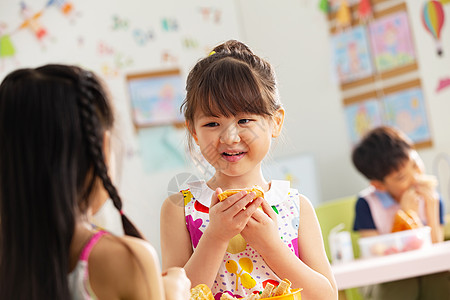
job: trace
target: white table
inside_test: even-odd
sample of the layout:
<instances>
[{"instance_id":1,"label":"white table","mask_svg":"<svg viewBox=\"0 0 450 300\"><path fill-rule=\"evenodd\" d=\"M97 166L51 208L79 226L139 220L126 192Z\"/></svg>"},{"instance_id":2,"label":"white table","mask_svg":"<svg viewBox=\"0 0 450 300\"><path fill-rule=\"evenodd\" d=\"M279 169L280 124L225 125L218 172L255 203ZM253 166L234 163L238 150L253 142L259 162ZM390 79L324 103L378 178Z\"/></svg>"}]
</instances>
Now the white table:
<instances>
[{"instance_id":1,"label":"white table","mask_svg":"<svg viewBox=\"0 0 450 300\"><path fill-rule=\"evenodd\" d=\"M450 270L450 240L446 242L435 244L427 248L379 257L364 259L359 259L351 262L335 265L331 265L337 284L339 290L375 284L408 278Z\"/></svg>"}]
</instances>

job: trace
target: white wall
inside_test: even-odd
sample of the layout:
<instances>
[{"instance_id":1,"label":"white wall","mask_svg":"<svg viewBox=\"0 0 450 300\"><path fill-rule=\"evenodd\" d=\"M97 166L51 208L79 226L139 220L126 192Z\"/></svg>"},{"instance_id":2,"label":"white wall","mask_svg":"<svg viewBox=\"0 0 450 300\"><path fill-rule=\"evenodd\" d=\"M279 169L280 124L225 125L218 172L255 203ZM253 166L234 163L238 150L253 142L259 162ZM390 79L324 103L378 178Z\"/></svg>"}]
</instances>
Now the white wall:
<instances>
[{"instance_id":1,"label":"white wall","mask_svg":"<svg viewBox=\"0 0 450 300\"><path fill-rule=\"evenodd\" d=\"M331 66L330 35L325 17L318 9L318 1L285 0L281 1L261 0L238 1L243 27L243 37L246 42L274 64L278 76L281 98L287 110L286 129L290 143L283 149L278 149L274 156L289 152L310 152L315 154L317 160L319 181L323 201L354 194L364 187L367 183L352 166L350 156L351 148L345 121L340 91L332 75ZM407 2L410 20L415 39L421 78L424 91L433 141L433 147L419 151L429 172L440 153L450 153L450 88L438 94L434 92L437 86L438 78L450 77L450 29L447 23L442 31L442 43L445 55L441 58L436 57L433 41L420 22L422 4L426 1L410 0ZM440 177L444 196L450 196L447 192L449 166L440 159ZM450 6L446 5L447 20L450 16ZM450 206L448 199L446 207Z\"/></svg>"}]
</instances>

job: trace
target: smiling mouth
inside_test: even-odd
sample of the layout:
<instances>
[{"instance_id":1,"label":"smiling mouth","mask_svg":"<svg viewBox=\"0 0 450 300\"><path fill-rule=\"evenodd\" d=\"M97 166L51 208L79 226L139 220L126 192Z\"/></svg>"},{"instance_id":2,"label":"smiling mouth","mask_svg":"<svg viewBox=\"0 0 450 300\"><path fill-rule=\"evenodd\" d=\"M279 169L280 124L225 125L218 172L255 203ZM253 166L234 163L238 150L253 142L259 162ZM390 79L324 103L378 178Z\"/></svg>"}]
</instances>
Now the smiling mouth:
<instances>
[{"instance_id":1,"label":"smiling mouth","mask_svg":"<svg viewBox=\"0 0 450 300\"><path fill-rule=\"evenodd\" d=\"M231 153L223 152L223 155L230 156L237 156L242 154L245 152L237 152Z\"/></svg>"}]
</instances>

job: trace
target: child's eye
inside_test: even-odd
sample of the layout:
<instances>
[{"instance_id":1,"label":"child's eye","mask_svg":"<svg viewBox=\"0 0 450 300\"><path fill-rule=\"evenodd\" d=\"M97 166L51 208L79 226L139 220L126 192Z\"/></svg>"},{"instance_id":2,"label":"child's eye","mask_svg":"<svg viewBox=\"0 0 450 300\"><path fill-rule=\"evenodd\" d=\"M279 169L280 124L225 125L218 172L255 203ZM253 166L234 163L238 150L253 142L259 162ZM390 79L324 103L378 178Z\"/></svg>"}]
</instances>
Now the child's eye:
<instances>
[{"instance_id":1,"label":"child's eye","mask_svg":"<svg viewBox=\"0 0 450 300\"><path fill-rule=\"evenodd\" d=\"M219 125L217 122L212 122L208 123L202 126L207 127L215 127Z\"/></svg>"},{"instance_id":2,"label":"child's eye","mask_svg":"<svg viewBox=\"0 0 450 300\"><path fill-rule=\"evenodd\" d=\"M240 119L238 122L238 124L247 124L251 121L253 120L250 119Z\"/></svg>"}]
</instances>

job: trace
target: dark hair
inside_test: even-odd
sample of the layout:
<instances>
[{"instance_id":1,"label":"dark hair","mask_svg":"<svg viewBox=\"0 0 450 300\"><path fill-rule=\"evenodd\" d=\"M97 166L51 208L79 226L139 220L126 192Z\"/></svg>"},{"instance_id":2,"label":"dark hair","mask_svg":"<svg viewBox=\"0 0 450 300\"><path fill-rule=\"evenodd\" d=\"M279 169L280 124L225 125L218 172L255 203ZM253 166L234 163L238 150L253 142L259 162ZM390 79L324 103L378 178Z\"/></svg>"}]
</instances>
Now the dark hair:
<instances>
[{"instance_id":1,"label":"dark hair","mask_svg":"<svg viewBox=\"0 0 450 300\"><path fill-rule=\"evenodd\" d=\"M370 180L376 180L383 181L386 176L399 169L409 158L410 151L414 148L409 138L400 131L391 127L385 126L381 126L369 131L355 147L352 154L352 161L357 170Z\"/></svg>"},{"instance_id":2,"label":"dark hair","mask_svg":"<svg viewBox=\"0 0 450 300\"><path fill-rule=\"evenodd\" d=\"M275 73L269 63L256 55L244 44L235 40L229 40L213 49L210 55L200 60L189 73L186 86L187 94L181 108L190 129L194 127L194 115L198 109L207 115L216 116L223 115L229 117L242 112L268 116L272 116L281 106L276 85Z\"/></svg>"},{"instance_id":3,"label":"dark hair","mask_svg":"<svg viewBox=\"0 0 450 300\"><path fill-rule=\"evenodd\" d=\"M116 208L121 212L122 202L108 175L103 152L103 133L114 125L113 111L106 92L98 78L92 73L75 66L55 65L47 65L34 69L20 69L8 74L0 86L0 210L1 224L0 247L0 299L70 299L67 278L69 267L69 251L77 216L87 211L96 178L101 179ZM129 220L122 214L123 227L126 234L142 237Z\"/></svg>"}]
</instances>

